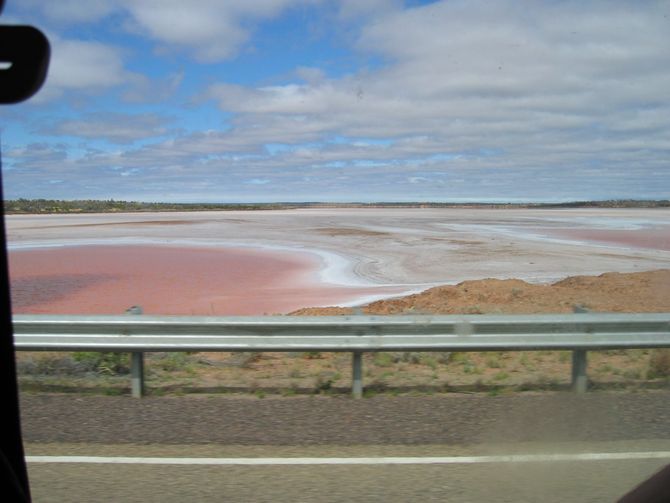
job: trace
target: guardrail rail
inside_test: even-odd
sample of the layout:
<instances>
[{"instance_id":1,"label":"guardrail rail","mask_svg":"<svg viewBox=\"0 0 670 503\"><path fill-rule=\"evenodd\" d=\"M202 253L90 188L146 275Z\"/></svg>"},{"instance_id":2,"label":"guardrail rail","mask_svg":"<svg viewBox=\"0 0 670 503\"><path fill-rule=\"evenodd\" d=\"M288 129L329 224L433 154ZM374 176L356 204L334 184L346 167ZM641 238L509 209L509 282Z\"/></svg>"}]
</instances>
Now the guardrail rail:
<instances>
[{"instance_id":1,"label":"guardrail rail","mask_svg":"<svg viewBox=\"0 0 670 503\"><path fill-rule=\"evenodd\" d=\"M362 354L366 352L393 351L447 351L452 352L562 350L573 350L572 383L574 390L583 394L587 388L587 351L592 350L670 347L670 313L617 314L579 313L575 314L539 315L332 316L316 317L288 316L239 317L153 316L144 315L128 316L17 315L13 317L15 348L22 351L106 351L131 353L131 388L133 396L140 397L144 392L144 352L194 351L295 352L301 351L352 352L352 394L359 398L363 393Z\"/></svg>"}]
</instances>

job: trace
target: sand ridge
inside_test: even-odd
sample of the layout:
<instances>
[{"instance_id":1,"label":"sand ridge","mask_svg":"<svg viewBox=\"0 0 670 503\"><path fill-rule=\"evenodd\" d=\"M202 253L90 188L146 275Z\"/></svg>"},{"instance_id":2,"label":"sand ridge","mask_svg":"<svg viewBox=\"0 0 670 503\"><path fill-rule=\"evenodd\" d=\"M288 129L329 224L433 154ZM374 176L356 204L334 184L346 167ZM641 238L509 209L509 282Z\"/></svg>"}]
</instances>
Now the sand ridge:
<instances>
[{"instance_id":1,"label":"sand ridge","mask_svg":"<svg viewBox=\"0 0 670 503\"><path fill-rule=\"evenodd\" d=\"M670 269L634 273L607 273L596 276L575 276L550 284L533 284L517 279L486 279L436 287L417 294L394 299L380 300L355 309L337 307L300 309L290 314L303 315L342 315L357 312L378 315L409 314L523 314L568 313L578 307L595 312L670 312Z\"/></svg>"}]
</instances>

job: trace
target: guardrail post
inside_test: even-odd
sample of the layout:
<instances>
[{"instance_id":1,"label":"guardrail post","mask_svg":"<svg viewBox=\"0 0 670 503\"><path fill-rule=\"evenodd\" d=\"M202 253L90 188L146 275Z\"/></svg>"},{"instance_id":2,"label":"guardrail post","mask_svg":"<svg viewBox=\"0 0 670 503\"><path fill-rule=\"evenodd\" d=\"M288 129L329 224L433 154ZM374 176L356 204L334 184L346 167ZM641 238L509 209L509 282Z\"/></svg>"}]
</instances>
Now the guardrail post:
<instances>
[{"instance_id":1,"label":"guardrail post","mask_svg":"<svg viewBox=\"0 0 670 503\"><path fill-rule=\"evenodd\" d=\"M144 394L145 390L144 381L144 352L131 352L131 395L135 398L141 398ZM125 311L127 314L140 315L143 313L141 306L133 306Z\"/></svg>"},{"instance_id":2,"label":"guardrail post","mask_svg":"<svg viewBox=\"0 0 670 503\"><path fill-rule=\"evenodd\" d=\"M362 352L358 351L354 351L352 354L352 392L353 398L361 398L363 390L362 377Z\"/></svg>"},{"instance_id":3,"label":"guardrail post","mask_svg":"<svg viewBox=\"0 0 670 503\"><path fill-rule=\"evenodd\" d=\"M575 392L580 393L585 393L588 385L587 366L587 350L574 350L572 357L572 387Z\"/></svg>"},{"instance_id":4,"label":"guardrail post","mask_svg":"<svg viewBox=\"0 0 670 503\"><path fill-rule=\"evenodd\" d=\"M131 352L131 395L135 398L141 398L144 393L144 352Z\"/></svg>"},{"instance_id":5,"label":"guardrail post","mask_svg":"<svg viewBox=\"0 0 670 503\"><path fill-rule=\"evenodd\" d=\"M588 385L587 366L587 355L586 350L574 350L572 357L572 389L577 393L586 393ZM577 314L584 313L589 313L589 309L581 304L577 304L573 306L573 313Z\"/></svg>"}]
</instances>

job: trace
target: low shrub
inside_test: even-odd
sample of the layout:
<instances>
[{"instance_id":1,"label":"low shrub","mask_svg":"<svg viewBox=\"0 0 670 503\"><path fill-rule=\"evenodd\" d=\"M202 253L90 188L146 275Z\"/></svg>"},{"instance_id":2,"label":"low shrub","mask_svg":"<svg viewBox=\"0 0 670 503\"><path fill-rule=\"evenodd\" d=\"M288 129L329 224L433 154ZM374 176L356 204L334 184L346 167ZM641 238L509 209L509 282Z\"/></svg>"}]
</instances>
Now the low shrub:
<instances>
[{"instance_id":1,"label":"low shrub","mask_svg":"<svg viewBox=\"0 0 670 503\"><path fill-rule=\"evenodd\" d=\"M85 370L96 372L102 374L112 375L127 374L130 372L129 353L105 352L76 352L71 356L74 360L82 365Z\"/></svg>"},{"instance_id":2,"label":"low shrub","mask_svg":"<svg viewBox=\"0 0 670 503\"><path fill-rule=\"evenodd\" d=\"M374 364L379 367L387 367L391 366L394 362L394 358L392 354L387 352L380 352L375 354L374 359Z\"/></svg>"},{"instance_id":3,"label":"low shrub","mask_svg":"<svg viewBox=\"0 0 670 503\"><path fill-rule=\"evenodd\" d=\"M39 375L43 376L48 375L66 375L71 376L84 374L93 370L88 363L76 361L71 355L53 354L46 353L37 357L24 358L17 361L17 373L23 375Z\"/></svg>"},{"instance_id":4,"label":"low shrub","mask_svg":"<svg viewBox=\"0 0 670 503\"><path fill-rule=\"evenodd\" d=\"M191 359L187 353L174 352L172 353L167 353L151 362L152 364L164 371L182 371L193 372L193 365Z\"/></svg>"},{"instance_id":5,"label":"low shrub","mask_svg":"<svg viewBox=\"0 0 670 503\"><path fill-rule=\"evenodd\" d=\"M653 379L653 378L670 377L670 349L666 348L652 350L649 359L648 378Z\"/></svg>"}]
</instances>

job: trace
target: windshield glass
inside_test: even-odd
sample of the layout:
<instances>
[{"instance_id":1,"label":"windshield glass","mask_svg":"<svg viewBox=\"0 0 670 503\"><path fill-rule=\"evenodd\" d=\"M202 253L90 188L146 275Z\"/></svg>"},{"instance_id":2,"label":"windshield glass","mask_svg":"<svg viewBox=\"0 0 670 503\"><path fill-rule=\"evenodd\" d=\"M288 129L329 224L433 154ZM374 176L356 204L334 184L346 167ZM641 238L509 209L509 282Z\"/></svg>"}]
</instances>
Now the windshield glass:
<instances>
[{"instance_id":1,"label":"windshield glass","mask_svg":"<svg viewBox=\"0 0 670 503\"><path fill-rule=\"evenodd\" d=\"M3 177L13 309L17 326L17 356L25 440L33 495L39 501L87 500L93 490L105 491L104 500L172 500L307 501L383 500L460 501L615 500L670 460L667 329L670 309L670 5L666 2L318 1L314 0L30 2L8 2L1 21L40 27L51 41L52 57L45 87L29 102L1 109Z\"/></svg>"}]
</instances>

